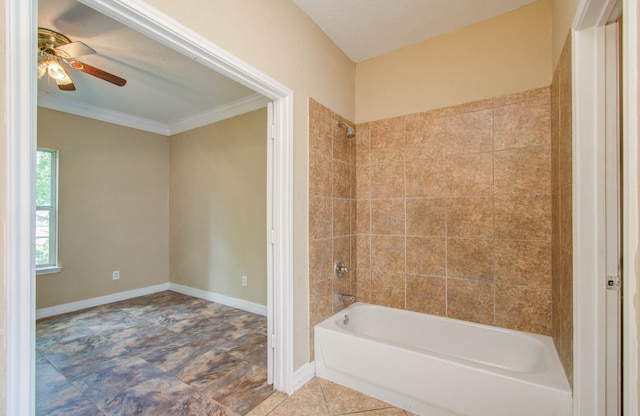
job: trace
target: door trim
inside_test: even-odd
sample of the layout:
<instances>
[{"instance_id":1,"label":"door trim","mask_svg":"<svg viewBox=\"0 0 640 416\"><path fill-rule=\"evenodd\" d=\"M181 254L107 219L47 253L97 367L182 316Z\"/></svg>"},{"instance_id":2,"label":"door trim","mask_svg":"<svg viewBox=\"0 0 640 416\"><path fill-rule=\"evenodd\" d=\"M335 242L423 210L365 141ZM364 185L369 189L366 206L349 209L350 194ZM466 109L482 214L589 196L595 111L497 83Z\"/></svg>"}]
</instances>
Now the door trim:
<instances>
[{"instance_id":1,"label":"door trim","mask_svg":"<svg viewBox=\"0 0 640 416\"><path fill-rule=\"evenodd\" d=\"M573 143L574 257L573 261L574 279L574 416L605 415L605 342L605 256L604 139L605 26L616 0L581 0L573 26ZM635 0L623 0L624 19L623 30L623 124L623 209L622 228L633 231L625 233L622 249L626 261L622 274L623 296L623 344L625 348L623 355L623 390L634 393L638 388L637 313L632 302L637 292L635 259L638 247L638 225L637 94L637 12ZM623 395L623 414L634 415L638 414L638 398L632 393Z\"/></svg>"},{"instance_id":2,"label":"door trim","mask_svg":"<svg viewBox=\"0 0 640 416\"><path fill-rule=\"evenodd\" d=\"M35 204L33 200L37 105L36 71L36 56L32 52L37 26L37 0L5 0L6 62L6 83L7 199L5 207L7 213L6 250L7 296L6 412L8 416L34 415L35 305L34 299L35 287L32 241ZM237 58L216 45L143 2L132 2L125 0L79 0L84 4L190 57L273 100L274 125L273 170L273 200L270 208L273 218L273 262L268 283L273 291L271 307L273 323L274 369L273 374L274 388L287 393L293 392L293 120L293 91Z\"/></svg>"}]
</instances>

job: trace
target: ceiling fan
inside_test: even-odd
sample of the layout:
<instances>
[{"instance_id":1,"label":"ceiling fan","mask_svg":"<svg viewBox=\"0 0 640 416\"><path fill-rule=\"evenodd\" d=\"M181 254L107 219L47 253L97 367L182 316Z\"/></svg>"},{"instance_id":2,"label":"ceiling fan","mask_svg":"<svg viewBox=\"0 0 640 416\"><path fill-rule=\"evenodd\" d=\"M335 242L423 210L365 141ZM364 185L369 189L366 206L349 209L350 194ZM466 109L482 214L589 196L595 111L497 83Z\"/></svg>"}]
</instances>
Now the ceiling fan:
<instances>
[{"instance_id":1,"label":"ceiling fan","mask_svg":"<svg viewBox=\"0 0 640 416\"><path fill-rule=\"evenodd\" d=\"M126 80L117 76L77 60L74 58L97 53L96 51L82 42L78 41L73 42L66 36L58 32L44 28L38 28L38 79L42 78L46 73L50 78L54 80L60 90L69 91L77 90L68 72L63 64L64 63L73 68L121 87L126 84Z\"/></svg>"}]
</instances>

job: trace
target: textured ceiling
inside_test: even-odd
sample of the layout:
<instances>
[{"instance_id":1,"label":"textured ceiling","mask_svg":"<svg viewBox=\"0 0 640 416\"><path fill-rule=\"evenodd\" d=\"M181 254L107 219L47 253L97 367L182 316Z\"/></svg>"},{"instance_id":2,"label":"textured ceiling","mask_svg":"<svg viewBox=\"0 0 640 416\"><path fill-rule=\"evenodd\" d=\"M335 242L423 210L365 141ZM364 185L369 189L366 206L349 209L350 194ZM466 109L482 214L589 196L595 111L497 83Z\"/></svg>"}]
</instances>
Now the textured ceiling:
<instances>
[{"instance_id":1,"label":"textured ceiling","mask_svg":"<svg viewBox=\"0 0 640 416\"><path fill-rule=\"evenodd\" d=\"M74 91L61 91L46 75L38 83L39 105L139 128L166 134L176 133L170 126L185 125L184 120L190 120L233 104L254 100L266 102L263 97L257 97L254 91L131 29L74 0L39 0L38 25L64 34L73 41L82 41L97 51L95 55L81 56L79 60L126 79L128 83L123 87L118 87L74 69L67 68L78 90ZM205 121L208 117L199 117Z\"/></svg>"},{"instance_id":2,"label":"textured ceiling","mask_svg":"<svg viewBox=\"0 0 640 416\"><path fill-rule=\"evenodd\" d=\"M537 0L293 0L345 53L350 59L357 63L447 33L457 30L466 26L519 8Z\"/></svg>"}]
</instances>

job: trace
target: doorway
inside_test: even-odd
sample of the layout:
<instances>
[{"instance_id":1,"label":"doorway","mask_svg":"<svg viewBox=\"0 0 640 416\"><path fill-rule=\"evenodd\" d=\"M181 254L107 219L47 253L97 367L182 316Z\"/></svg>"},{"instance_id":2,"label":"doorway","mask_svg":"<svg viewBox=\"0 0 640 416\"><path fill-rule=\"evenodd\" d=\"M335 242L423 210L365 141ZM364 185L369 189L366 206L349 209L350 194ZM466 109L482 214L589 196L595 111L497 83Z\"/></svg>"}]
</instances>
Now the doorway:
<instances>
[{"instance_id":1,"label":"doorway","mask_svg":"<svg viewBox=\"0 0 640 416\"><path fill-rule=\"evenodd\" d=\"M30 52L34 44L37 26L37 1L6 0L7 64L7 161L7 216L12 219L7 223L7 382L7 415L33 415L34 355L34 325L35 313L34 300L35 276L32 258L33 213L35 207L33 199L33 168L36 139L35 57ZM82 0L84 4L190 57L273 100L271 115L269 164L268 249L268 320L269 346L273 356L273 373L271 377L276 390L292 393L293 364L292 229L292 156L293 94L291 90L275 81L160 13L145 3L131 3L121 0Z\"/></svg>"}]
</instances>

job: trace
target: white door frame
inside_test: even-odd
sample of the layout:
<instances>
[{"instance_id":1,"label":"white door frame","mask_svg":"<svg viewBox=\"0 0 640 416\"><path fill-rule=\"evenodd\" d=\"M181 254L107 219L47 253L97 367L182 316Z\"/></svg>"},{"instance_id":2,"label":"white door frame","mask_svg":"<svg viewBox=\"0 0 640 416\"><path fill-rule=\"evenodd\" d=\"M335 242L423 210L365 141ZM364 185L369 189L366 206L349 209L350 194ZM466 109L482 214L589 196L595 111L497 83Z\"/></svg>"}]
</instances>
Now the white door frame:
<instances>
[{"instance_id":1,"label":"white door frame","mask_svg":"<svg viewBox=\"0 0 640 416\"><path fill-rule=\"evenodd\" d=\"M6 136L7 144L6 261L7 331L6 380L6 416L25 416L34 414L35 306L35 273L33 263L33 238L35 203L33 199L37 104L36 67L36 55L32 45L36 45L37 22L37 0L5 0L6 78ZM83 3L128 26L188 56L273 100L274 127L272 183L273 199L270 206L272 222L273 260L269 271L271 295L268 304L271 325L274 369L272 376L275 388L286 393L293 393L293 219L293 92L289 89L143 2L123 0L78 0Z\"/></svg>"},{"instance_id":2,"label":"white door frame","mask_svg":"<svg viewBox=\"0 0 640 416\"><path fill-rule=\"evenodd\" d=\"M581 0L573 26L573 171L574 289L574 416L605 415L605 287L606 283L605 252L604 132L605 128L605 27L616 0ZM622 250L625 261L622 278L623 299L623 391L630 392L623 397L624 415L638 415L638 399L635 394L638 390L638 357L636 312L632 302L637 291L635 279L635 258L638 247L638 228L637 93L637 12L635 0L623 0L623 126L623 213L622 226L625 231Z\"/></svg>"}]
</instances>

